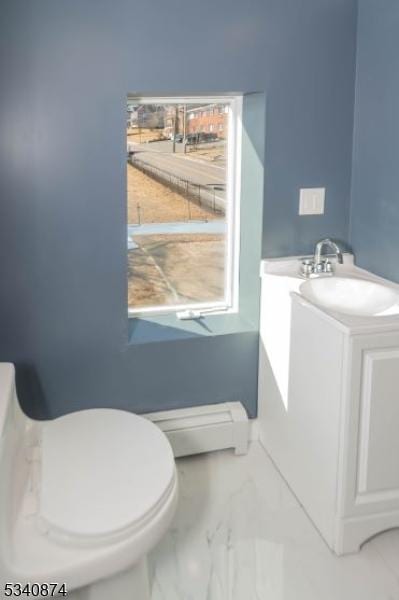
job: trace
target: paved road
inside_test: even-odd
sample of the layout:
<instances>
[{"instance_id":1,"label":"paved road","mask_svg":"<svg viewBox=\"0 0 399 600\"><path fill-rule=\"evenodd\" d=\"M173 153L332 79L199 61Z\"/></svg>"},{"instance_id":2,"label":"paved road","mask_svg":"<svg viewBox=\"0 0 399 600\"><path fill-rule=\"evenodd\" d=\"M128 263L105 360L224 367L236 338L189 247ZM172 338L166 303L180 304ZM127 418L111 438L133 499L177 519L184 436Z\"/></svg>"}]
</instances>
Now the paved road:
<instances>
[{"instance_id":1,"label":"paved road","mask_svg":"<svg viewBox=\"0 0 399 600\"><path fill-rule=\"evenodd\" d=\"M154 150L143 150L143 146L138 144L130 144L130 148L134 153L134 158L151 165L166 170L170 173L179 177L189 180L190 182L202 185L214 184L225 185L225 171L224 167L206 163L183 155L163 152Z\"/></svg>"},{"instance_id":2,"label":"paved road","mask_svg":"<svg viewBox=\"0 0 399 600\"><path fill-rule=\"evenodd\" d=\"M129 150L134 153L132 158L134 162L139 161L145 165L151 166L160 169L164 172L193 184L201 186L201 197L212 205L215 200L218 208L225 209L226 197L225 193L226 173L225 167L207 163L181 154L165 153L154 148L144 149L142 144L129 143ZM153 146L153 144L148 144L148 146Z\"/></svg>"},{"instance_id":3,"label":"paved road","mask_svg":"<svg viewBox=\"0 0 399 600\"><path fill-rule=\"evenodd\" d=\"M173 153L173 141L165 140L148 143L139 144L128 140L128 145L135 145L146 151L156 151L166 153ZM219 141L213 141L196 145L196 150L202 150L220 148L220 153L224 155L226 143L223 139ZM175 150L176 154L184 154L184 147L183 143L175 143ZM195 158L196 156L196 152L192 150L192 146L187 146L187 151L186 155ZM224 165L224 159L220 159L221 164Z\"/></svg>"}]
</instances>

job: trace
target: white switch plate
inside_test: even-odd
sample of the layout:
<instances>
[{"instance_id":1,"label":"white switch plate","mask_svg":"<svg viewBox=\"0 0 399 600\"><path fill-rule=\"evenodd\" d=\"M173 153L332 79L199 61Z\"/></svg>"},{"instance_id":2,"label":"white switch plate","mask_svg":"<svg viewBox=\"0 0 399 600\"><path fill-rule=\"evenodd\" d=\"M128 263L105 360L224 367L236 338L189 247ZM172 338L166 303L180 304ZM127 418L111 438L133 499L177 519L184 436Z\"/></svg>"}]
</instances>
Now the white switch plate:
<instances>
[{"instance_id":1,"label":"white switch plate","mask_svg":"<svg viewBox=\"0 0 399 600\"><path fill-rule=\"evenodd\" d=\"M325 196L325 188L303 188L300 190L299 211L299 215L319 215L324 214Z\"/></svg>"}]
</instances>

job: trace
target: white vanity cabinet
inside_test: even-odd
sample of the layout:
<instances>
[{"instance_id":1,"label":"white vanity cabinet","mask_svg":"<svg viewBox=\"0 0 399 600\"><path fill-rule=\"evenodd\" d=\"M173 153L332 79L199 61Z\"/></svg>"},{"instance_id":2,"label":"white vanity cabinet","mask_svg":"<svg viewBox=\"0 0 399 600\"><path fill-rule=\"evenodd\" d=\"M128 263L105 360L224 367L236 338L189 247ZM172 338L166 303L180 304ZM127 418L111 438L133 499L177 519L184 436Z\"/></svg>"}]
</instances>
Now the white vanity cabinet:
<instances>
[{"instance_id":1,"label":"white vanity cabinet","mask_svg":"<svg viewBox=\"0 0 399 600\"><path fill-rule=\"evenodd\" d=\"M272 263L262 276L261 331L259 377L259 424L261 441L285 479L328 544L338 555L357 551L362 543L375 534L393 527L399 527L399 316L379 318L359 318L329 313L305 300L298 292L301 281L286 261L283 265Z\"/></svg>"}]
</instances>

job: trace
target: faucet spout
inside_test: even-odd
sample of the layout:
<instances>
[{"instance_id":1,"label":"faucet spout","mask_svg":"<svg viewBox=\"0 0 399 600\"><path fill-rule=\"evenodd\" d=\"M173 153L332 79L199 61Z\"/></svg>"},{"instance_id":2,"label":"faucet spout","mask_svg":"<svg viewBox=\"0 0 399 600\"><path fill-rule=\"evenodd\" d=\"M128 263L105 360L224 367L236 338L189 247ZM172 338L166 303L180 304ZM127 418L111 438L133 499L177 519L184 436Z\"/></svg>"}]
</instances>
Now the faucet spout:
<instances>
[{"instance_id":1,"label":"faucet spout","mask_svg":"<svg viewBox=\"0 0 399 600\"><path fill-rule=\"evenodd\" d=\"M316 266L321 264L321 259L322 251L324 247L329 247L333 252L336 256L338 264L343 264L343 257L342 252L339 246L335 242L328 238L325 238L317 243L315 249L314 261Z\"/></svg>"}]
</instances>

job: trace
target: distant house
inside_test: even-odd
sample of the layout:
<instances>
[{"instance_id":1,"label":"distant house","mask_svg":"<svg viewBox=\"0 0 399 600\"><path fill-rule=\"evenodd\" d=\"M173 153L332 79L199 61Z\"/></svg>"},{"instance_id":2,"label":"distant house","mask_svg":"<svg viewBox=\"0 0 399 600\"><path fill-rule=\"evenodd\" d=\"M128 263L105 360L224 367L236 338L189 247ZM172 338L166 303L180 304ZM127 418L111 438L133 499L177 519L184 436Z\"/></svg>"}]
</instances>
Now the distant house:
<instances>
[{"instance_id":1,"label":"distant house","mask_svg":"<svg viewBox=\"0 0 399 600\"><path fill-rule=\"evenodd\" d=\"M165 107L162 105L143 104L139 105L128 105L127 110L127 121L128 127L135 128L139 128L160 129L164 128L165 112Z\"/></svg>"},{"instance_id":2,"label":"distant house","mask_svg":"<svg viewBox=\"0 0 399 600\"><path fill-rule=\"evenodd\" d=\"M128 104L127 109L127 127L133 128L137 122L137 107L133 105Z\"/></svg>"}]
</instances>

